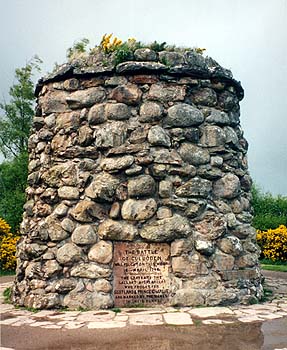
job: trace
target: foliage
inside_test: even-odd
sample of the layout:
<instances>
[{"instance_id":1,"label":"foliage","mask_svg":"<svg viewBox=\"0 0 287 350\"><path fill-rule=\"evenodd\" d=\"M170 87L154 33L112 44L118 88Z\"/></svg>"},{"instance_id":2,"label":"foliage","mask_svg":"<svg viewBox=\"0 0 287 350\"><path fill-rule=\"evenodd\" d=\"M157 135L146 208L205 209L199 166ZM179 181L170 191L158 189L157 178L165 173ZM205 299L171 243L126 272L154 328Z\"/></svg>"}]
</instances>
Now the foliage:
<instances>
[{"instance_id":1,"label":"foliage","mask_svg":"<svg viewBox=\"0 0 287 350\"><path fill-rule=\"evenodd\" d=\"M159 43L156 41L153 42L153 43L149 45L150 49L154 50L155 52L159 52L165 50L166 46L166 42Z\"/></svg>"},{"instance_id":2,"label":"foliage","mask_svg":"<svg viewBox=\"0 0 287 350\"><path fill-rule=\"evenodd\" d=\"M9 287L5 289L3 293L4 299L4 303L7 304L11 304L12 289L13 288Z\"/></svg>"},{"instance_id":3,"label":"foliage","mask_svg":"<svg viewBox=\"0 0 287 350\"><path fill-rule=\"evenodd\" d=\"M257 187L253 185L252 192L252 204L254 212L253 226L257 229L261 230L276 229L278 226L283 225L287 226L287 197L281 196L273 196L269 193L264 193Z\"/></svg>"},{"instance_id":4,"label":"foliage","mask_svg":"<svg viewBox=\"0 0 287 350\"><path fill-rule=\"evenodd\" d=\"M67 50L67 57L69 61L76 59L80 59L84 57L88 58L88 54L92 56L100 52L104 53L106 57L103 58L102 62L110 62L116 64L126 61L130 61L134 59L134 50L141 48L149 48L155 52L159 52L164 50L168 51L172 51L183 52L187 50L191 50L197 53L202 55L206 49L197 47L193 48L176 47L175 45L167 45L165 41L161 43L156 41L148 44L144 44L134 38L130 38L126 41L124 41L115 36L114 39L112 33L103 35L99 45L92 48L87 53L87 47L89 40L85 38L79 41L74 43L72 47Z\"/></svg>"},{"instance_id":5,"label":"foliage","mask_svg":"<svg viewBox=\"0 0 287 350\"><path fill-rule=\"evenodd\" d=\"M27 178L28 168L27 166L28 162L28 158L27 153L23 153L16 157L11 161L7 161L1 164L0 165L0 216L4 218L11 226L13 232L16 232L19 228L20 223L22 219L23 207L25 200L25 191Z\"/></svg>"},{"instance_id":6,"label":"foliage","mask_svg":"<svg viewBox=\"0 0 287 350\"><path fill-rule=\"evenodd\" d=\"M2 238L3 237L9 233L10 233L11 227L5 220L0 217L0 241Z\"/></svg>"},{"instance_id":7,"label":"foliage","mask_svg":"<svg viewBox=\"0 0 287 350\"><path fill-rule=\"evenodd\" d=\"M275 271L283 272L287 272L287 265L285 264L281 265L277 265L271 264L270 265L266 264L262 264L260 265L262 270Z\"/></svg>"},{"instance_id":8,"label":"foliage","mask_svg":"<svg viewBox=\"0 0 287 350\"><path fill-rule=\"evenodd\" d=\"M0 108L4 113L0 117L0 151L4 156L6 158L17 156L22 153L27 151L28 139L33 117L34 99L34 85L32 80L33 74L35 70L40 70L39 65L42 61L36 56L27 63L25 67L16 69L15 72L15 78L17 82L11 87L9 92L10 98L10 103L0 103Z\"/></svg>"},{"instance_id":9,"label":"foliage","mask_svg":"<svg viewBox=\"0 0 287 350\"><path fill-rule=\"evenodd\" d=\"M114 51L115 51L116 48L122 44L122 40L121 40L116 37L111 41L112 35L112 34L107 35L106 33L102 38L100 45L100 46L104 52L108 53Z\"/></svg>"},{"instance_id":10,"label":"foliage","mask_svg":"<svg viewBox=\"0 0 287 350\"><path fill-rule=\"evenodd\" d=\"M86 52L87 46L89 43L89 39L85 38L81 39L81 40L74 42L73 46L69 48L68 49L66 54L68 59L71 60L77 57Z\"/></svg>"},{"instance_id":11,"label":"foliage","mask_svg":"<svg viewBox=\"0 0 287 350\"><path fill-rule=\"evenodd\" d=\"M287 261L287 227L281 224L278 228L265 231L257 230L257 242L261 248L261 257L264 258L269 259L273 261L283 261L281 262Z\"/></svg>"},{"instance_id":12,"label":"foliage","mask_svg":"<svg viewBox=\"0 0 287 350\"><path fill-rule=\"evenodd\" d=\"M0 233L0 264L1 270L15 270L16 266L16 245L20 237L11 233L9 225L1 218L0 219L1 230Z\"/></svg>"}]
</instances>

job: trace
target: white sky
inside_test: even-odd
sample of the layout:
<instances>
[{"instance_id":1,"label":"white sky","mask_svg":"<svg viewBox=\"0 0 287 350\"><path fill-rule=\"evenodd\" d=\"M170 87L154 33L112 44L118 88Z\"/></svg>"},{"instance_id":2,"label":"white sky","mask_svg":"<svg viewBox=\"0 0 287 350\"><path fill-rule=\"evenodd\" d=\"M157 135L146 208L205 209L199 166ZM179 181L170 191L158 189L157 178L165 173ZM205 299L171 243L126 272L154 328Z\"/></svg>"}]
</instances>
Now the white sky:
<instances>
[{"instance_id":1,"label":"white sky","mask_svg":"<svg viewBox=\"0 0 287 350\"><path fill-rule=\"evenodd\" d=\"M103 33L113 33L123 40L133 37L142 42L162 41L179 46L192 46L206 47L208 55L212 57L225 67L231 69L236 79L241 80L246 95L241 104L241 123L250 145L249 152L249 168L254 181L265 190L277 194L287 195L287 27L287 0L143 0L45 0L0 0L0 96L7 98L9 89L13 82L15 68L23 66L33 55L38 54L43 60L43 75L52 69L55 62L61 63L65 61L66 50L75 41L87 36L92 45L99 43Z\"/></svg>"}]
</instances>

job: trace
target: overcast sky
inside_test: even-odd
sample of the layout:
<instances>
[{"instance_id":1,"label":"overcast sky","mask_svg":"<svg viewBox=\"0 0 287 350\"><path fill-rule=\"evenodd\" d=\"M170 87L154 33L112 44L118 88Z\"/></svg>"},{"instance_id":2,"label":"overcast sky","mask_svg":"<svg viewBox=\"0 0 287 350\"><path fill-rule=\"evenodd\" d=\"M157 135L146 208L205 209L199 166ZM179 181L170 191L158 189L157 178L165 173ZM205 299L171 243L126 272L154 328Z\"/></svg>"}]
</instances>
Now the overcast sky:
<instances>
[{"instance_id":1,"label":"overcast sky","mask_svg":"<svg viewBox=\"0 0 287 350\"><path fill-rule=\"evenodd\" d=\"M0 0L0 96L7 98L9 89L13 82L15 68L23 66L33 55L38 54L43 60L43 74L52 69L55 62L61 63L65 61L66 50L76 40L87 37L93 45L98 44L104 33L113 33L123 40L132 37L144 42L158 41L181 46L192 46L206 47L208 56L211 56L223 66L232 70L235 78L241 81L245 91L245 97L241 104L241 123L250 145L249 152L249 168L254 181L266 191L276 194L287 195L287 12L287 0L117 0L48 0L44 1L34 0Z\"/></svg>"}]
</instances>

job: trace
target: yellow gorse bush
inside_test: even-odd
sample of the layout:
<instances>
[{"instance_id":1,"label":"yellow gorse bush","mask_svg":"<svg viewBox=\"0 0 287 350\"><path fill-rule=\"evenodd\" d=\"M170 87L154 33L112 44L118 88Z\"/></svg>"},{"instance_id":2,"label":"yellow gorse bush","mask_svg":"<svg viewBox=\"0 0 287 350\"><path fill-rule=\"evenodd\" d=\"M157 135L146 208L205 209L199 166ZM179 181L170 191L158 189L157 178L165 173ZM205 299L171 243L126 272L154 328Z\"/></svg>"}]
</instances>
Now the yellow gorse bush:
<instances>
[{"instance_id":1,"label":"yellow gorse bush","mask_svg":"<svg viewBox=\"0 0 287 350\"><path fill-rule=\"evenodd\" d=\"M257 230L257 242L261 248L263 257L275 261L287 261L287 226L281 225L275 229L271 229L264 231Z\"/></svg>"},{"instance_id":2,"label":"yellow gorse bush","mask_svg":"<svg viewBox=\"0 0 287 350\"><path fill-rule=\"evenodd\" d=\"M115 36L113 40L111 40L113 34L105 34L102 38L100 45L100 46L106 53L114 51L116 48L122 44L122 40L121 40L116 37Z\"/></svg>"},{"instance_id":3,"label":"yellow gorse bush","mask_svg":"<svg viewBox=\"0 0 287 350\"><path fill-rule=\"evenodd\" d=\"M0 218L0 241L1 239L1 238L9 233L11 229L10 225L4 220L5 219Z\"/></svg>"},{"instance_id":4,"label":"yellow gorse bush","mask_svg":"<svg viewBox=\"0 0 287 350\"><path fill-rule=\"evenodd\" d=\"M16 245L20 237L20 236L14 234L10 232L11 228L6 222L6 221L1 218L0 219L0 266L2 270L15 270L16 266Z\"/></svg>"}]
</instances>

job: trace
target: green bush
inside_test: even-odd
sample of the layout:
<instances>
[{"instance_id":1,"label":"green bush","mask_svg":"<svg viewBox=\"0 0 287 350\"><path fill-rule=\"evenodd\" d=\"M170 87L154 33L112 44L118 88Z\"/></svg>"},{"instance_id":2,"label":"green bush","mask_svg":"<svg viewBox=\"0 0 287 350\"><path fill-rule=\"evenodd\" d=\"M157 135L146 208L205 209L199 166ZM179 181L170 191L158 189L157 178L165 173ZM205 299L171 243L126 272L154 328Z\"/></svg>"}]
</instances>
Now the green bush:
<instances>
[{"instance_id":1,"label":"green bush","mask_svg":"<svg viewBox=\"0 0 287 350\"><path fill-rule=\"evenodd\" d=\"M281 196L273 196L269 193L263 193L257 186L253 186L252 191L252 205L254 210L254 214L253 225L256 229L266 231L264 230L275 229L281 225L287 226L287 197Z\"/></svg>"}]
</instances>

